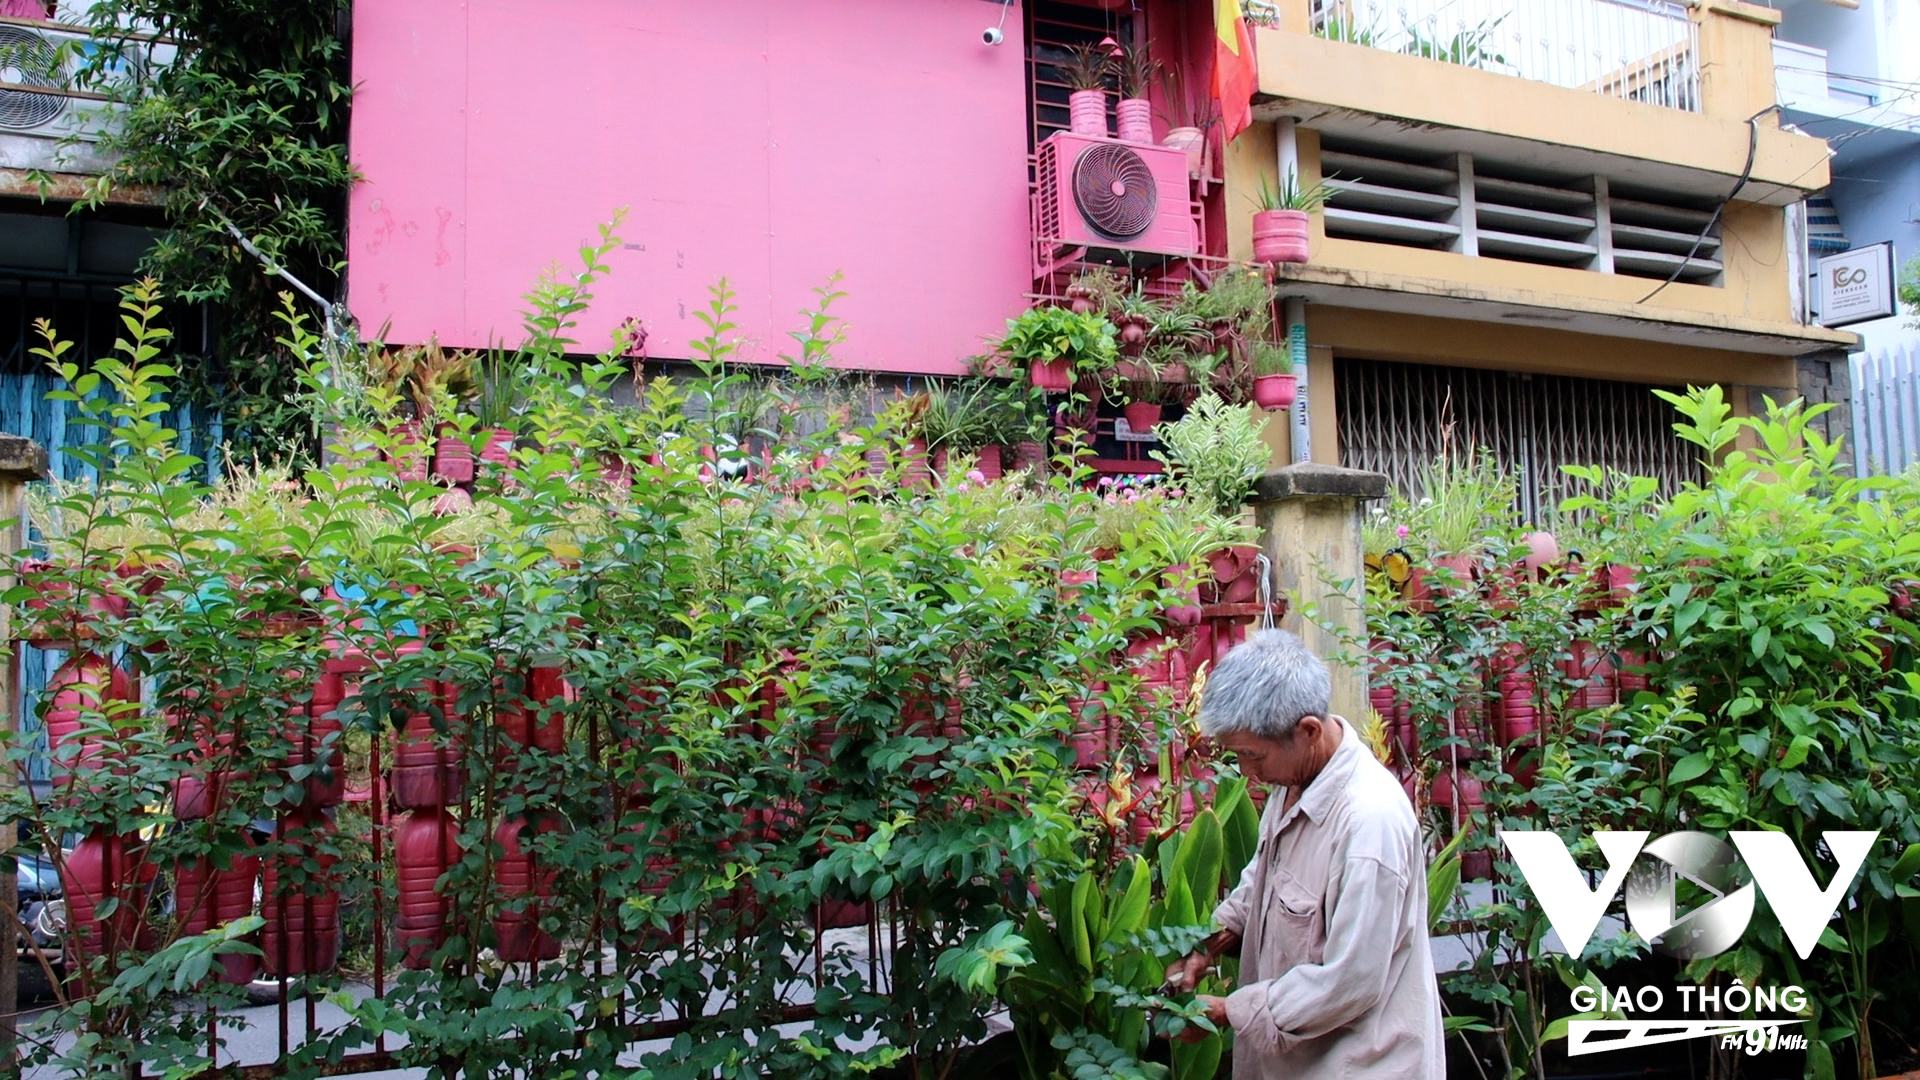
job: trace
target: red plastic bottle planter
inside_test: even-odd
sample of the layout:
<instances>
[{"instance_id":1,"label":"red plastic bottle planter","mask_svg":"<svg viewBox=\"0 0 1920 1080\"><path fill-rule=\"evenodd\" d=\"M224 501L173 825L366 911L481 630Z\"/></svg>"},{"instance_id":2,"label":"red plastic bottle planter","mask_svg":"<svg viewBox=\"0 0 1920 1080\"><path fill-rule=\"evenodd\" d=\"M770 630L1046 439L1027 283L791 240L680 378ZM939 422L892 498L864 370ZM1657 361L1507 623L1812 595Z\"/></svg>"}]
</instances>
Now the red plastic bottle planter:
<instances>
[{"instance_id":1,"label":"red plastic bottle planter","mask_svg":"<svg viewBox=\"0 0 1920 1080\"><path fill-rule=\"evenodd\" d=\"M502 680L492 687L498 705L493 705L493 723L499 724L499 732L517 746L530 746L552 753L561 753L566 747L566 724L559 708L566 695L566 681L557 667L530 667L526 672L524 696L528 702L524 706ZM550 713L542 720L541 713Z\"/></svg>"},{"instance_id":2,"label":"red plastic bottle planter","mask_svg":"<svg viewBox=\"0 0 1920 1080\"><path fill-rule=\"evenodd\" d=\"M220 870L209 860L182 861L175 869L175 899L182 935L198 935L252 914L255 900L255 886L260 874L261 859L254 854L233 853L228 856ZM234 985L245 985L258 974L260 957L250 954L226 953L217 958L219 980Z\"/></svg>"},{"instance_id":3,"label":"red plastic bottle planter","mask_svg":"<svg viewBox=\"0 0 1920 1080\"><path fill-rule=\"evenodd\" d=\"M337 966L341 944L339 891L334 869L339 857L328 851L336 826L316 809L302 809L282 818L277 824L275 840L281 851L262 863L262 899L264 970L270 976L296 977L323 974Z\"/></svg>"},{"instance_id":4,"label":"red plastic bottle planter","mask_svg":"<svg viewBox=\"0 0 1920 1080\"><path fill-rule=\"evenodd\" d=\"M493 838L502 851L494 866L494 882L502 907L492 921L497 940L496 953L504 963L554 959L560 955L559 942L539 928L540 919L554 893L557 870L540 867L523 839L531 839L526 830L544 833L557 827L546 818L533 825L523 816L511 816L501 822Z\"/></svg>"},{"instance_id":5,"label":"red plastic bottle planter","mask_svg":"<svg viewBox=\"0 0 1920 1080\"><path fill-rule=\"evenodd\" d=\"M433 954L445 941L451 901L437 889L438 882L460 858L459 827L445 810L435 807L416 810L400 818L394 827L393 835L397 882L397 901L394 925L397 946L402 952L402 964L414 970L428 967Z\"/></svg>"},{"instance_id":6,"label":"red plastic bottle planter","mask_svg":"<svg viewBox=\"0 0 1920 1080\"><path fill-rule=\"evenodd\" d=\"M79 746L78 754L64 766L55 765L55 781L63 784L70 781L73 773L97 767L102 748L97 741L81 735L85 714L109 713L115 703L136 701L139 695L131 675L98 653L87 651L75 654L58 668L47 684L48 707L44 717L49 753L57 758L61 749L71 743Z\"/></svg>"},{"instance_id":7,"label":"red plastic bottle planter","mask_svg":"<svg viewBox=\"0 0 1920 1080\"><path fill-rule=\"evenodd\" d=\"M292 706L289 716L288 768L318 766L304 776L305 806L328 807L338 805L344 797L345 787L344 755L341 746L343 727L337 711L345 696L344 682L339 674L325 673L316 680L310 703Z\"/></svg>"},{"instance_id":8,"label":"red plastic bottle planter","mask_svg":"<svg viewBox=\"0 0 1920 1080\"><path fill-rule=\"evenodd\" d=\"M1079 768L1088 769L1104 766L1113 752L1113 736L1103 704L1097 697L1071 699L1066 703L1075 722L1068 741L1074 755L1074 765ZM1096 695L1105 689L1104 684L1097 684L1088 691Z\"/></svg>"},{"instance_id":9,"label":"red plastic bottle planter","mask_svg":"<svg viewBox=\"0 0 1920 1080\"><path fill-rule=\"evenodd\" d=\"M464 789L464 768L461 763L461 742L457 729L444 736L435 729L431 715L424 711L410 715L396 739L393 752L392 789L394 803L404 809L418 809L451 805L462 797ZM456 714L457 692L445 683L429 682L428 691L434 695L451 728L459 723Z\"/></svg>"},{"instance_id":10,"label":"red plastic bottle planter","mask_svg":"<svg viewBox=\"0 0 1920 1080\"><path fill-rule=\"evenodd\" d=\"M135 946L148 937L141 919L148 886L154 879L157 868L146 862L144 844L136 835L118 835L102 828L83 838L65 860L59 874L67 909L69 934L66 961L70 967L100 955L113 955ZM110 897L118 902L113 911L103 917L96 912Z\"/></svg>"}]
</instances>

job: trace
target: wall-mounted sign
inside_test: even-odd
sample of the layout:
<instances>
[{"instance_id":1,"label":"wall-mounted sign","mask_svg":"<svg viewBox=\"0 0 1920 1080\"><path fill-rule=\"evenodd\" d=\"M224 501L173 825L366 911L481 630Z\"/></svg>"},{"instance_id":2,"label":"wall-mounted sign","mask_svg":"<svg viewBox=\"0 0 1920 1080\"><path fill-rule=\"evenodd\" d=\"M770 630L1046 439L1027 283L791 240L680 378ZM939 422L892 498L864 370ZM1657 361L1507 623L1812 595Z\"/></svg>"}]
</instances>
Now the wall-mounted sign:
<instances>
[{"instance_id":1,"label":"wall-mounted sign","mask_svg":"<svg viewBox=\"0 0 1920 1080\"><path fill-rule=\"evenodd\" d=\"M1817 263L1817 320L1822 326L1837 327L1895 315L1895 262L1892 242L1884 242L1820 258Z\"/></svg>"}]
</instances>

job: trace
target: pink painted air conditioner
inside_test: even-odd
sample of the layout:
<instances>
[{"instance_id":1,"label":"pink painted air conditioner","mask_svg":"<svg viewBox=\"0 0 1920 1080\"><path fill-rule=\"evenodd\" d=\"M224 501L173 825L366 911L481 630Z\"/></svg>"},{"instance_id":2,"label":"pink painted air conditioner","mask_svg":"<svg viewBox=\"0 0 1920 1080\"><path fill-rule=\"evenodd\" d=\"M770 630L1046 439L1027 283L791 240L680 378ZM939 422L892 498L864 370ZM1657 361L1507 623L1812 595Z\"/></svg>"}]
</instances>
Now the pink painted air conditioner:
<instances>
[{"instance_id":1,"label":"pink painted air conditioner","mask_svg":"<svg viewBox=\"0 0 1920 1080\"><path fill-rule=\"evenodd\" d=\"M1057 248L1086 247L1088 261L1136 261L1133 255L1188 256L1198 253L1188 181L1187 157L1184 150L1059 132L1042 142L1037 157L1037 235L1045 245Z\"/></svg>"}]
</instances>

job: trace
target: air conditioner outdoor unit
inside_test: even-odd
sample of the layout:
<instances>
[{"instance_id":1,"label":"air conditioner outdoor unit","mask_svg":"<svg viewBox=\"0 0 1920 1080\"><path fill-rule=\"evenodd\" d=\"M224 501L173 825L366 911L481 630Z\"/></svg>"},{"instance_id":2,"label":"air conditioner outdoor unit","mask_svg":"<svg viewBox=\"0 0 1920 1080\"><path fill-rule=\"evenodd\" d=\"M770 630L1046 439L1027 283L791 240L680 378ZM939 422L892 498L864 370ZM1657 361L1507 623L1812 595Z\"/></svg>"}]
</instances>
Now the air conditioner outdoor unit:
<instances>
[{"instance_id":1,"label":"air conditioner outdoor unit","mask_svg":"<svg viewBox=\"0 0 1920 1080\"><path fill-rule=\"evenodd\" d=\"M1086 248L1085 261L1139 263L1141 256L1176 257L1198 253L1188 185L1187 157L1184 150L1059 132L1042 142L1037 157L1037 237L1054 250L1041 252L1047 261L1065 249Z\"/></svg>"},{"instance_id":2,"label":"air conditioner outdoor unit","mask_svg":"<svg viewBox=\"0 0 1920 1080\"><path fill-rule=\"evenodd\" d=\"M39 93L34 90L60 90L65 86L65 65L56 42L39 31L16 25L0 24L0 72L5 80L36 89L32 90L0 89L0 131L25 132L44 128L62 118L67 108L68 98L50 93Z\"/></svg>"}]
</instances>

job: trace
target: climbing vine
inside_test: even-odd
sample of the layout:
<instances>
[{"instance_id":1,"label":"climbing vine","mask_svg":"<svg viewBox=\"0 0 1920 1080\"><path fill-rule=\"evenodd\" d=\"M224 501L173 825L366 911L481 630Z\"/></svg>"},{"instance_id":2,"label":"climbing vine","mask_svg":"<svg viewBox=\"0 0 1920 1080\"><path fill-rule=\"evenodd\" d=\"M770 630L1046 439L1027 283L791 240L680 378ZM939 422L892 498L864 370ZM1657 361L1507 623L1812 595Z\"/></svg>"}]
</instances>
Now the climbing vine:
<instances>
[{"instance_id":1,"label":"climbing vine","mask_svg":"<svg viewBox=\"0 0 1920 1080\"><path fill-rule=\"evenodd\" d=\"M311 429L292 400L298 371L278 339L285 329L273 314L288 283L262 264L270 260L326 297L336 294L343 264L345 197L353 176L346 149L349 79L346 8L335 0L97 0L87 11L96 41L77 74L81 85L106 93L124 106L120 122L101 138L114 163L94 181L80 207L95 206L117 191L146 186L160 194L170 227L147 255L143 269L159 278L179 304L206 305L212 316L205 356L181 358L180 393L222 410L226 435L238 453L277 456L304 451ZM248 253L234 233L243 234L264 258Z\"/></svg>"}]
</instances>

